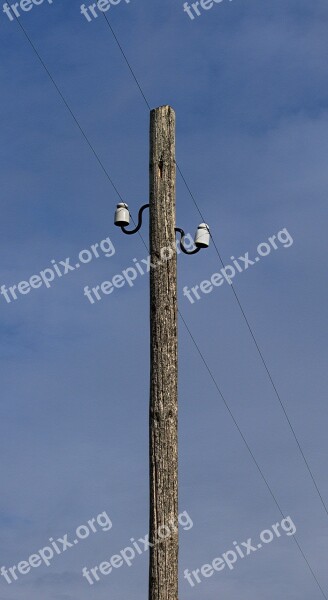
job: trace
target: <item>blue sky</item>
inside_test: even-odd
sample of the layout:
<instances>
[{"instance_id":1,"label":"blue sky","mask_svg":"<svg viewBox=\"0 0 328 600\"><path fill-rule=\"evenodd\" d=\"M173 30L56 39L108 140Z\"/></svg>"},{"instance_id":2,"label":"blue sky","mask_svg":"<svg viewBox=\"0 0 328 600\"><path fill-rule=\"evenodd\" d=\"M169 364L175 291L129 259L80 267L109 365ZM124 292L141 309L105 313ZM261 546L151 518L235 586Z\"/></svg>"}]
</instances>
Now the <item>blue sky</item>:
<instances>
[{"instance_id":1,"label":"blue sky","mask_svg":"<svg viewBox=\"0 0 328 600\"><path fill-rule=\"evenodd\" d=\"M98 565L125 546L131 537L142 537L148 529L148 279L140 276L133 288L125 287L91 306L82 289L109 279L147 254L138 236L126 238L113 225L113 212L118 198L16 22L10 22L1 11L1 221L1 284L13 285L50 266L51 259L63 260L109 236L117 252L111 258L101 257L66 277L56 280L50 289L40 288L8 305L1 295L1 381L0 448L1 458L0 537L1 565L16 565L47 544L49 537L58 538L106 510L114 524L110 532L95 534L68 552L10 585L0 577L0 600L70 600L90 598L90 588L81 575L81 567ZM326 1L224 1L191 21L179 1L133 0L111 8L107 14L152 107L170 103L177 114L177 159L225 260L256 250L257 244L286 227L295 241L289 249L281 248L235 279L235 287L250 320L324 498L328 499L326 472L327 438L326 260L328 92L326 73L328 11ZM299 540L323 588L328 593L326 561L328 522L228 284L190 305L181 290L210 277L220 266L214 247L193 257L179 256L179 307L284 511L294 519ZM279 514L181 321L179 329L180 355L180 510L187 510L195 524L190 531L181 531L180 569L195 569L231 548L233 540L244 541L279 520ZM80 15L79 1L53 0L23 15L22 22L134 216L148 198L148 111L102 16L89 23ZM323 598L291 538L283 537L237 565L233 571L219 573L192 589L181 576L180 599L214 598L274 600L280 594L291 600ZM142 557L130 568L119 569L92 588L92 599L143 597L147 594L147 556ZM177 225L193 233L201 219L183 183L178 178ZM147 218L142 233L147 238Z\"/></svg>"}]
</instances>

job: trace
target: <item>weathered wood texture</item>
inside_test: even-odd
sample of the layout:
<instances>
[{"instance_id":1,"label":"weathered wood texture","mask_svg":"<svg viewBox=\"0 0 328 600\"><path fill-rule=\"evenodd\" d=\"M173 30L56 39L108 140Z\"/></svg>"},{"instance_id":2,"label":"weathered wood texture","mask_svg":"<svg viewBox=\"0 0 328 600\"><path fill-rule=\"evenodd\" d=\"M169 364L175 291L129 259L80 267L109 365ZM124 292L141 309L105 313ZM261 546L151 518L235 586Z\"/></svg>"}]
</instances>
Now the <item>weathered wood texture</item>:
<instances>
[{"instance_id":1,"label":"weathered wood texture","mask_svg":"<svg viewBox=\"0 0 328 600\"><path fill-rule=\"evenodd\" d=\"M165 257L172 255L170 259L159 262L164 248L175 248L175 196L176 176L175 153L175 113L168 105L151 111L150 118L150 240L151 262L158 265L150 271L150 300L151 368L150 391L150 541L153 543L160 538L159 533L165 537L170 529L171 534L150 549L149 600L178 600L178 408L177 385L178 373L177 340L177 274L176 251L164 250Z\"/></svg>"}]
</instances>

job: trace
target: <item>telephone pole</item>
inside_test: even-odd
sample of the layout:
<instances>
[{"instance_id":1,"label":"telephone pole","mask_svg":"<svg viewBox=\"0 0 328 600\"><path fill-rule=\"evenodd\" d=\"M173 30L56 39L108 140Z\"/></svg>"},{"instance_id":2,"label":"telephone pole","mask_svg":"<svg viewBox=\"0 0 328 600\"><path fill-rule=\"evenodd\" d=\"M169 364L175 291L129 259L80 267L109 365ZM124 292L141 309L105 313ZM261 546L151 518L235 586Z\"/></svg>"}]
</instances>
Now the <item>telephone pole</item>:
<instances>
[{"instance_id":1,"label":"telephone pole","mask_svg":"<svg viewBox=\"0 0 328 600\"><path fill-rule=\"evenodd\" d=\"M178 400L177 286L177 261L176 252L167 260L160 262L161 248L175 248L176 167L175 160L175 112L167 105L151 111L150 116L150 245L151 263L160 265L150 271L150 413L149 417L150 437L150 541L158 540L160 531L170 528L171 534L150 549L149 586L149 600L178 600Z\"/></svg>"},{"instance_id":2,"label":"telephone pole","mask_svg":"<svg viewBox=\"0 0 328 600\"><path fill-rule=\"evenodd\" d=\"M139 211L137 224L134 229L125 229L130 223L130 212L127 204L122 202L117 205L114 222L126 235L134 234L141 228L143 211L150 208L150 253L151 257L150 280L150 395L149 428L150 503L150 531L149 600L178 600L178 390L177 295L177 266L176 233L180 234L180 249L185 254L194 254L209 246L210 235L208 226L203 223L198 226L193 249L188 251L184 244L185 231L175 225L176 185L175 136L175 114L171 106L163 106L150 111L150 163L149 168L150 198L149 203L142 206Z\"/></svg>"}]
</instances>

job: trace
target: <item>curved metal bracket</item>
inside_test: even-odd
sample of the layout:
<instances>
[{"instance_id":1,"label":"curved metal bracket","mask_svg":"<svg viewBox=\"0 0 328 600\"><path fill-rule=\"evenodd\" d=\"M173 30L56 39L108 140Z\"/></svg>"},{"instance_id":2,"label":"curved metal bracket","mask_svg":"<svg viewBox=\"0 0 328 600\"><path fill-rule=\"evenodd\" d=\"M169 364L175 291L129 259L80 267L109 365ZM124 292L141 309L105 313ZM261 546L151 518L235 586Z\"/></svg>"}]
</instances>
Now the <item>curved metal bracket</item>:
<instances>
[{"instance_id":1,"label":"curved metal bracket","mask_svg":"<svg viewBox=\"0 0 328 600\"><path fill-rule=\"evenodd\" d=\"M176 227L174 231L180 233L180 247L183 253L190 255L191 255L195 254L201 250L201 247L196 247L194 250L190 251L189 251L184 247L183 242L183 238L185 237L185 233L183 230L183 229Z\"/></svg>"},{"instance_id":2,"label":"curved metal bracket","mask_svg":"<svg viewBox=\"0 0 328 600\"><path fill-rule=\"evenodd\" d=\"M131 230L127 230L124 225L123 227L122 225L121 229L125 234L129 235L134 234L138 232L142 225L142 214L144 210L150 206L149 204L145 204L139 209L138 216L138 223L135 229Z\"/></svg>"}]
</instances>

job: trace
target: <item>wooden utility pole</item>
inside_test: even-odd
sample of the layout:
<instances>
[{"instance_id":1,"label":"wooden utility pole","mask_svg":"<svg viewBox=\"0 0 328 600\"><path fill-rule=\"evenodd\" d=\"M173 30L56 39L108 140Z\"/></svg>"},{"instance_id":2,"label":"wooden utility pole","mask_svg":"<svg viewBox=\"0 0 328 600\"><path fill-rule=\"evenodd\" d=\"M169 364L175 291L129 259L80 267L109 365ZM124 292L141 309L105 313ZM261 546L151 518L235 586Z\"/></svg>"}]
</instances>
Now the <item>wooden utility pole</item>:
<instances>
[{"instance_id":1,"label":"wooden utility pole","mask_svg":"<svg viewBox=\"0 0 328 600\"><path fill-rule=\"evenodd\" d=\"M175 138L175 113L170 106L153 109L150 114L150 244L151 262L157 266L150 270L150 347L151 364L150 389L150 542L155 544L150 550L149 589L149 600L178 600L178 397L177 390L178 368L177 341L177 270L175 246L175 201L176 189ZM161 260L161 251L164 247L165 260ZM171 258L167 259L170 254L169 248L173 249ZM155 543L162 536L162 540Z\"/></svg>"}]
</instances>

